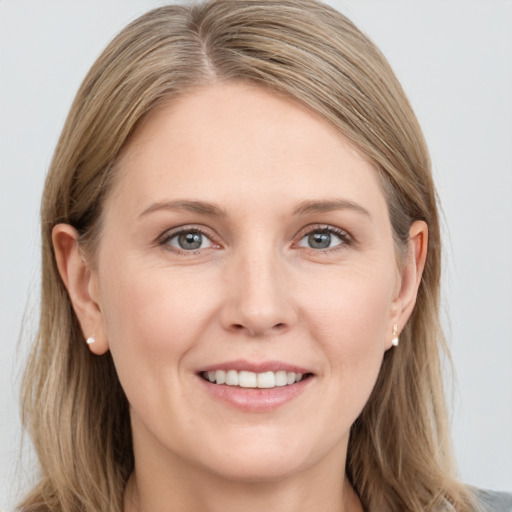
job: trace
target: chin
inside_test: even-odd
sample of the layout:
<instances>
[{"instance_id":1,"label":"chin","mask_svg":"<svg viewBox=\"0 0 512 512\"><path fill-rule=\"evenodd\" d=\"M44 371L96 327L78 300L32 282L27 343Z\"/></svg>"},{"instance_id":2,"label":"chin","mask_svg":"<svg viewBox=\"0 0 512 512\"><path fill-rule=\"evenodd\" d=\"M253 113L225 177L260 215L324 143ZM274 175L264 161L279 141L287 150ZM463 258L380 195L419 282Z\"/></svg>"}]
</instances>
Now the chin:
<instances>
[{"instance_id":1,"label":"chin","mask_svg":"<svg viewBox=\"0 0 512 512\"><path fill-rule=\"evenodd\" d=\"M200 464L212 473L229 480L248 483L253 482L271 482L285 479L319 464L330 452L329 448L323 445L322 440L308 439L308 432L292 431L288 428L281 430L250 428L243 432L236 432L226 438L231 442L225 443L226 439L218 439L214 446L210 444L208 452L204 451L200 454L201 459Z\"/></svg>"},{"instance_id":2,"label":"chin","mask_svg":"<svg viewBox=\"0 0 512 512\"><path fill-rule=\"evenodd\" d=\"M210 465L210 471L223 479L243 483L270 483L286 479L291 476L302 471L308 467L307 462L285 454L275 452L266 456L261 456L255 458L237 457L226 457L221 465Z\"/></svg>"}]
</instances>

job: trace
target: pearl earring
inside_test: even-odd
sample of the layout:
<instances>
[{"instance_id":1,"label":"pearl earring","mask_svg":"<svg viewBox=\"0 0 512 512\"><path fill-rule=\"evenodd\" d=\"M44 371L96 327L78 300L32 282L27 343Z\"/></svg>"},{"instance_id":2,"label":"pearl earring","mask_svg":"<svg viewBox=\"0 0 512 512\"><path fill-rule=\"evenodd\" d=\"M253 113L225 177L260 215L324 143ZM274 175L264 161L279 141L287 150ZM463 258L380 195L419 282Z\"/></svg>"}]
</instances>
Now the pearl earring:
<instances>
[{"instance_id":1,"label":"pearl earring","mask_svg":"<svg viewBox=\"0 0 512 512\"><path fill-rule=\"evenodd\" d=\"M94 336L90 336L92 337L87 338L86 343L89 345L96 343L94 342L96 341Z\"/></svg>"},{"instance_id":2,"label":"pearl earring","mask_svg":"<svg viewBox=\"0 0 512 512\"><path fill-rule=\"evenodd\" d=\"M396 323L393 326L393 334L392 345L396 348L399 344L398 331L398 327Z\"/></svg>"}]
</instances>

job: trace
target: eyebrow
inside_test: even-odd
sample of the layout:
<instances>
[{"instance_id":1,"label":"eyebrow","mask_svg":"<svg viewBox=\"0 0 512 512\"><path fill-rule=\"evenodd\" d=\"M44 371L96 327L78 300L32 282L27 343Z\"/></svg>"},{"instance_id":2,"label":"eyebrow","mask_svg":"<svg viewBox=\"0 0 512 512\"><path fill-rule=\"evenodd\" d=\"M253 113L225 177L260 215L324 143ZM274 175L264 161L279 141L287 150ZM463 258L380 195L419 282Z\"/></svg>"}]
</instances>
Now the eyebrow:
<instances>
[{"instance_id":1,"label":"eyebrow","mask_svg":"<svg viewBox=\"0 0 512 512\"><path fill-rule=\"evenodd\" d=\"M154 203L144 210L139 216L139 218L159 210L182 211L193 213L211 217L226 217L226 212L214 204L207 202L191 200L177 200L175 201L167 201Z\"/></svg>"},{"instance_id":2,"label":"eyebrow","mask_svg":"<svg viewBox=\"0 0 512 512\"><path fill-rule=\"evenodd\" d=\"M180 211L185 211L211 217L216 217L223 218L227 216L226 212L215 204L203 201L187 200L177 200L173 201L166 201L153 203L140 214L139 218L159 210ZM357 203L349 200L341 199L330 199L326 200L306 200L299 203L292 213L295 215L302 215L314 213L323 213L338 210L352 210L365 215L371 218L370 212Z\"/></svg>"},{"instance_id":3,"label":"eyebrow","mask_svg":"<svg viewBox=\"0 0 512 512\"><path fill-rule=\"evenodd\" d=\"M351 210L365 215L371 218L369 211L357 203L349 200L341 199L329 199L325 200L307 200L300 202L294 211L294 215L301 215L313 213L323 213L338 210Z\"/></svg>"}]
</instances>

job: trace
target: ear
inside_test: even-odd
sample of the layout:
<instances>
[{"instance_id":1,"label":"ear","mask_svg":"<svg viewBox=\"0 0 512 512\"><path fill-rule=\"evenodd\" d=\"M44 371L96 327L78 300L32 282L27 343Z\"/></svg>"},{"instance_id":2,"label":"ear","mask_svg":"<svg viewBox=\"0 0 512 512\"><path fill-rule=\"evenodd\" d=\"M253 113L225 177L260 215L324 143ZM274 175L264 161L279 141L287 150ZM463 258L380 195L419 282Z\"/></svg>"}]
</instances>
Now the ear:
<instances>
[{"instance_id":1,"label":"ear","mask_svg":"<svg viewBox=\"0 0 512 512\"><path fill-rule=\"evenodd\" d=\"M399 282L399 289L393 301L391 315L391 325L389 331L389 339L386 340L387 348L391 348L391 341L393 337L393 325L396 324L398 334L402 331L410 316L414 308L420 283L426 260L428 243L428 225L423 221L415 221L411 226L409 232L409 245L407 249L405 264L402 270Z\"/></svg>"},{"instance_id":2,"label":"ear","mask_svg":"<svg viewBox=\"0 0 512 512\"><path fill-rule=\"evenodd\" d=\"M67 290L84 335L84 344L86 338L94 336L95 342L88 345L91 351L98 355L104 354L108 349L108 343L105 332L103 318L98 299L97 275L87 262L79 246L77 231L71 226L67 224L59 224L53 227L52 238L58 270Z\"/></svg>"}]
</instances>

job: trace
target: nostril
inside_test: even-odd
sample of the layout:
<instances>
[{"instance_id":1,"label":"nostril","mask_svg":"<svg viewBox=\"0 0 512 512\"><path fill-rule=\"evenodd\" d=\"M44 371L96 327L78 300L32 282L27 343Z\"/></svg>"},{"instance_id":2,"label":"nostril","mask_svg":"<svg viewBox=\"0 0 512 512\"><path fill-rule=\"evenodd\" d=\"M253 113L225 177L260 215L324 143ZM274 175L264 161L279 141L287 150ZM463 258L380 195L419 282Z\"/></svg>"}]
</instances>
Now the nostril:
<instances>
[{"instance_id":1,"label":"nostril","mask_svg":"<svg viewBox=\"0 0 512 512\"><path fill-rule=\"evenodd\" d=\"M264 330L260 330L256 328L252 329L243 325L239 323L232 323L230 329L234 332L239 332L247 330L251 336L259 336L264 335ZM268 332L268 334L273 331L274 333L278 332L285 331L287 327L286 323L281 322L273 325Z\"/></svg>"}]
</instances>

